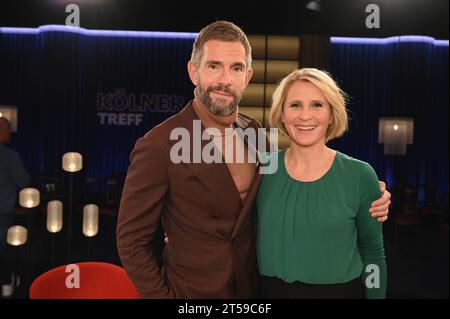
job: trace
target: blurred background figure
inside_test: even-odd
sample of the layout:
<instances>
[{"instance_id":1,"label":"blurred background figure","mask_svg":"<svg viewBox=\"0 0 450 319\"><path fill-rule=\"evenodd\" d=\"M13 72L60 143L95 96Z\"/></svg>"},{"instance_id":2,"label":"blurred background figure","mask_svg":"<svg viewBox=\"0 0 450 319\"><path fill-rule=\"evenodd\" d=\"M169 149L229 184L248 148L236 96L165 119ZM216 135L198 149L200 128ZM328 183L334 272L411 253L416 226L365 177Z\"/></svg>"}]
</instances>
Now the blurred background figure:
<instances>
[{"instance_id":1,"label":"blurred background figure","mask_svg":"<svg viewBox=\"0 0 450 319\"><path fill-rule=\"evenodd\" d=\"M8 228L14 224L15 214L15 210L17 199L17 193L18 189L25 188L30 182L30 177L26 170L18 153L5 145L10 142L11 132L11 123L4 117L0 117L0 283L2 286L2 297L10 297L14 292L14 288L18 283L18 278L11 274L8 268L8 264L6 258L7 234Z\"/></svg>"}]
</instances>

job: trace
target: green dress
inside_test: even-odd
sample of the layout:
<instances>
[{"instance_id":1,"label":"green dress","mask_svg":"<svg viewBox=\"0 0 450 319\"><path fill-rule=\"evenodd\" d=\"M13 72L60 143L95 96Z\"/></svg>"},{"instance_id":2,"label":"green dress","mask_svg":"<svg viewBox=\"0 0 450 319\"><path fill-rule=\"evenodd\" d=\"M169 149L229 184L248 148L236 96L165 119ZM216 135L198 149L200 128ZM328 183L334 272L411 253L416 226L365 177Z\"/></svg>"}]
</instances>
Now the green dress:
<instances>
[{"instance_id":1,"label":"green dress","mask_svg":"<svg viewBox=\"0 0 450 319\"><path fill-rule=\"evenodd\" d=\"M287 172L284 161L285 150L270 154L269 160L278 160L278 170L273 174L263 175L257 198L258 217L257 230L257 244L258 264L260 275L276 277L288 283L299 282L311 284L332 284L345 283L361 277L363 281L367 298L384 298L386 293L386 265L381 224L369 214L370 204L381 196L377 176L372 167L368 164L338 152L329 170L318 180L310 182L303 182L293 179Z\"/></svg>"}]
</instances>

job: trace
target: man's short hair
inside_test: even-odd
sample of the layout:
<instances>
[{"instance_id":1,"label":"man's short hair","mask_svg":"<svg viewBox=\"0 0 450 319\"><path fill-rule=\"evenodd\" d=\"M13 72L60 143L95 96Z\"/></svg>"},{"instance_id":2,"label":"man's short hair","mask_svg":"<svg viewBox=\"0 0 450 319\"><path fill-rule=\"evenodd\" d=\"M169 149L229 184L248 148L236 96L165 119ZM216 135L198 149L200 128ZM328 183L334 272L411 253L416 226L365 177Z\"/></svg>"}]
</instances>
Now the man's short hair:
<instances>
[{"instance_id":1,"label":"man's short hair","mask_svg":"<svg viewBox=\"0 0 450 319\"><path fill-rule=\"evenodd\" d=\"M244 47L246 55L246 67L250 69L252 61L251 52L251 47L247 37L243 31L239 27L232 23L227 21L216 21L203 28L198 35L194 43L191 58L192 63L198 68L199 67L203 51L203 47L206 42L210 40L216 40L230 42L240 42Z\"/></svg>"}]
</instances>

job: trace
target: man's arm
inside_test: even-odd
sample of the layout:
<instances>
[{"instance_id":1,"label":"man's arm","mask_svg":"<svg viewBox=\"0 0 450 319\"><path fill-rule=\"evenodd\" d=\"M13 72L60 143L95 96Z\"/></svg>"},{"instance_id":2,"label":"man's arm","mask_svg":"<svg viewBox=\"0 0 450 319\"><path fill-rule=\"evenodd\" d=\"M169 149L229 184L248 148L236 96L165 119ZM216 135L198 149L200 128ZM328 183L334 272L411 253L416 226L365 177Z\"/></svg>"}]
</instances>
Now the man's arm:
<instances>
[{"instance_id":1,"label":"man's arm","mask_svg":"<svg viewBox=\"0 0 450 319\"><path fill-rule=\"evenodd\" d=\"M386 189L386 184L381 181L379 182L380 186L380 190L382 194L382 196L378 199L371 203L371 208L370 206L369 212L373 218L377 218L377 219L380 223L384 222L388 219L389 209L391 202L390 197L391 199L391 194Z\"/></svg>"},{"instance_id":2,"label":"man's arm","mask_svg":"<svg viewBox=\"0 0 450 319\"><path fill-rule=\"evenodd\" d=\"M168 189L168 176L163 154L157 142L149 137L143 137L137 141L135 148L131 154L131 162L125 183L120 205L117 230L117 242L118 252L123 265L142 298L168 298L172 297L169 289L153 254L151 243L160 221L165 195Z\"/></svg>"}]
</instances>

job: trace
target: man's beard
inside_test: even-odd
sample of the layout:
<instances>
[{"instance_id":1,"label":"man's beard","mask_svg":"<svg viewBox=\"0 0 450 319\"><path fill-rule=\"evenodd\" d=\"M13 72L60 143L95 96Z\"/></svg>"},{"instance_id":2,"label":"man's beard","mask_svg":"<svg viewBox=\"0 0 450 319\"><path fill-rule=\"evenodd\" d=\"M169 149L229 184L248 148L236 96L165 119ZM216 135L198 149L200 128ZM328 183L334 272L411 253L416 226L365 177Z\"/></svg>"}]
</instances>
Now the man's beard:
<instances>
[{"instance_id":1,"label":"man's beard","mask_svg":"<svg viewBox=\"0 0 450 319\"><path fill-rule=\"evenodd\" d=\"M200 100L208 109L211 113L217 116L221 116L225 117L233 113L236 109L241 99L241 96L238 96L235 92L231 91L228 87L222 85L218 85L212 86L207 87L206 92L200 84L200 82L196 88L197 94ZM217 98L214 103L210 95L211 92L216 90L224 92L233 96L233 100L227 104L226 99Z\"/></svg>"}]
</instances>

